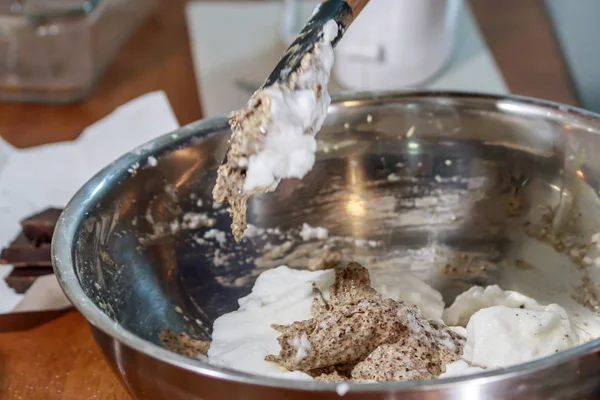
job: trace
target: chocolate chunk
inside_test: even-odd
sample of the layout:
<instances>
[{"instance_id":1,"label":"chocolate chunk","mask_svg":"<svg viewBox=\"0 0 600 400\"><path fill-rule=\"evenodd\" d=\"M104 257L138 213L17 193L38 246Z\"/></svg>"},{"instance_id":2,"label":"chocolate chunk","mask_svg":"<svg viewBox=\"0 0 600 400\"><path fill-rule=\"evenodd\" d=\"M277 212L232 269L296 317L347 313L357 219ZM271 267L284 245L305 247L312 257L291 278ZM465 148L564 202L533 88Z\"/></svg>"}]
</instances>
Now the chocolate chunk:
<instances>
[{"instance_id":1,"label":"chocolate chunk","mask_svg":"<svg viewBox=\"0 0 600 400\"><path fill-rule=\"evenodd\" d=\"M49 208L41 212L26 218L21 221L21 225L23 230L11 244L0 253L0 264L8 264L18 267L30 266L37 267L51 267L51 248L50 243L55 226L62 210L54 208Z\"/></svg>"},{"instance_id":2,"label":"chocolate chunk","mask_svg":"<svg viewBox=\"0 0 600 400\"><path fill-rule=\"evenodd\" d=\"M31 216L21 221L23 232L28 239L35 243L50 243L54 229L62 210L63 209L49 208L41 212Z\"/></svg>"},{"instance_id":3,"label":"chocolate chunk","mask_svg":"<svg viewBox=\"0 0 600 400\"><path fill-rule=\"evenodd\" d=\"M23 268L15 268L5 279L5 281L9 287L13 289L20 294L25 293L38 277L46 275L53 274L52 268L46 267L25 267Z\"/></svg>"},{"instance_id":4,"label":"chocolate chunk","mask_svg":"<svg viewBox=\"0 0 600 400\"><path fill-rule=\"evenodd\" d=\"M39 267L51 267L51 248L50 243L40 243L37 245L26 237L24 233L20 233L18 237L6 248L0 253L0 264L9 264L18 267L30 266Z\"/></svg>"}]
</instances>

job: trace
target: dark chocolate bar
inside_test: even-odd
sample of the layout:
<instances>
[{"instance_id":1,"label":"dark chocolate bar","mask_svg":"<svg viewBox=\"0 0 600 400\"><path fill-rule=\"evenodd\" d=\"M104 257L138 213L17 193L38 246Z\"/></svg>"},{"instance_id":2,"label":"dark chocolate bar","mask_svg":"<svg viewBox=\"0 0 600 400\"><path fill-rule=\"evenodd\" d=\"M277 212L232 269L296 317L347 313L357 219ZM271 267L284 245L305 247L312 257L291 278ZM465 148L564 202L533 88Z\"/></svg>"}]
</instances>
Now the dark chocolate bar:
<instances>
[{"instance_id":1,"label":"dark chocolate bar","mask_svg":"<svg viewBox=\"0 0 600 400\"><path fill-rule=\"evenodd\" d=\"M15 268L5 279L5 281L9 287L13 289L20 294L25 293L38 277L51 274L53 273L53 269L48 267L27 267L25 268Z\"/></svg>"},{"instance_id":2,"label":"dark chocolate bar","mask_svg":"<svg viewBox=\"0 0 600 400\"><path fill-rule=\"evenodd\" d=\"M37 246L26 237L24 233L20 233L18 237L6 248L0 253L0 264L8 264L17 267L33 266L34 267L51 267L51 248L50 243L39 243Z\"/></svg>"},{"instance_id":3,"label":"dark chocolate bar","mask_svg":"<svg viewBox=\"0 0 600 400\"><path fill-rule=\"evenodd\" d=\"M35 243L49 243L51 240L55 226L62 211L61 209L49 208L41 212L31 216L21 221L21 224L24 235L31 241Z\"/></svg>"},{"instance_id":4,"label":"dark chocolate bar","mask_svg":"<svg viewBox=\"0 0 600 400\"><path fill-rule=\"evenodd\" d=\"M51 261L51 240L55 226L62 210L53 208L49 208L41 212L26 218L21 221L22 231L9 245L0 252L0 264L8 264L17 267L5 279L8 286L12 288L18 293L25 293L38 277L53 273Z\"/></svg>"},{"instance_id":5,"label":"dark chocolate bar","mask_svg":"<svg viewBox=\"0 0 600 400\"><path fill-rule=\"evenodd\" d=\"M50 243L55 226L62 210L54 208L49 208L41 212L26 218L21 221L22 231L12 243L0 252L0 264L8 264L18 267L51 267L51 248Z\"/></svg>"}]
</instances>

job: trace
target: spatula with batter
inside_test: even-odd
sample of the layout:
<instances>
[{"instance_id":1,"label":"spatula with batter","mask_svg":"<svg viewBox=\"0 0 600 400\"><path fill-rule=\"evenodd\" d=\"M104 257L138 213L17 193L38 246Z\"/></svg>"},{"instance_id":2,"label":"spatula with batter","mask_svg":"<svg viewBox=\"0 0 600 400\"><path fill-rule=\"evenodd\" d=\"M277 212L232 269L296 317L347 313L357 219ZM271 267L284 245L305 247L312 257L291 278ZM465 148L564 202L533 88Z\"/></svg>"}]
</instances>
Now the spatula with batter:
<instances>
[{"instance_id":1,"label":"spatula with batter","mask_svg":"<svg viewBox=\"0 0 600 400\"><path fill-rule=\"evenodd\" d=\"M218 171L217 181L213 191L213 198L220 203L229 203L232 220L232 233L237 241L241 240L246 227L246 207L248 198L255 193L264 193L275 190L282 178L301 178L308 173L314 164L316 147L315 135L320 129L326 117L330 99L327 89L333 60L333 48L341 38L346 30L366 5L369 0L326 0L317 7L312 17L285 53L262 87L254 93L244 108L233 113L230 117L232 135L226 157Z\"/></svg>"}]
</instances>

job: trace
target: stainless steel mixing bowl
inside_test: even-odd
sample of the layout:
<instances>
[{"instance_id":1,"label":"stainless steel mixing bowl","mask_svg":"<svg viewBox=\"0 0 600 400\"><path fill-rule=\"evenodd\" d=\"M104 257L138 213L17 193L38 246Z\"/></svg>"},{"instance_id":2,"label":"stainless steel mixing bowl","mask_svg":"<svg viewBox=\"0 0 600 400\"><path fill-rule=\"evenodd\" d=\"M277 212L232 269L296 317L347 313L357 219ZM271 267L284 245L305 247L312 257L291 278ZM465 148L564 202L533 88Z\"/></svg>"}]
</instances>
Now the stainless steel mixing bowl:
<instances>
[{"instance_id":1,"label":"stainless steel mixing bowl","mask_svg":"<svg viewBox=\"0 0 600 400\"><path fill-rule=\"evenodd\" d=\"M373 262L385 261L394 268L411 270L442 292L447 303L470 285L493 283L531 295L543 302L558 302L578 315L596 306L597 267L556 243L550 245L544 233L553 232L573 242L587 243L591 234L600 231L598 193L600 174L600 120L597 115L558 104L524 98L452 93L359 93L336 97L320 134L316 168L303 180L283 181L276 193L252 198L248 217L253 224L292 232L304 222L327 227L332 235L378 240L384 245L373 248ZM230 218L210 202L210 192L230 134L225 118L202 120L159 138L121 157L89 181L70 202L60 219L53 242L53 265L63 290L86 319L112 367L131 394L137 399L328 399L338 397L335 384L279 380L213 367L205 361L176 354L162 347L158 334L165 328L208 340L213 319L237 308L237 299L249 292L256 274L255 256L262 253L264 242L247 240L236 246L229 235L222 249L201 239L207 227L194 228L194 214L183 217L186 212L211 214L216 220L216 228L227 232ZM534 399L592 398L600 393L600 340L522 365L490 371L474 376L440 380L351 385L345 397L368 399L480 399L507 398ZM216 250L229 260L217 263ZM267 241L284 240L276 235Z\"/></svg>"}]
</instances>

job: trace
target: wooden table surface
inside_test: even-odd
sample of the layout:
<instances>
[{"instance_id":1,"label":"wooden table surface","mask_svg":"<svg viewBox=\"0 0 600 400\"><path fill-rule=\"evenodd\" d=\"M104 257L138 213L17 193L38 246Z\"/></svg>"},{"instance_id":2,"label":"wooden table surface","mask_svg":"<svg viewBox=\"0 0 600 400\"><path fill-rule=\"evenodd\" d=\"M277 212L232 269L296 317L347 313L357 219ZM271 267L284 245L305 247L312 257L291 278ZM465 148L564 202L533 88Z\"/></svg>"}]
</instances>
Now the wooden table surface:
<instances>
[{"instance_id":1,"label":"wooden table surface","mask_svg":"<svg viewBox=\"0 0 600 400\"><path fill-rule=\"evenodd\" d=\"M181 125L201 118L201 110L195 83L184 14L185 0L160 0L159 9L128 42L105 73L91 96L80 104L62 105L0 104L0 135L16 146L23 147L75 138L83 128L107 114L120 104L152 90L163 89L167 94ZM94 342L84 319L74 310L52 321L25 331L0 333L0 399L99 400L124 400L130 398L111 371ZM552 32L541 0L503 0L471 0L471 6L486 40L492 51L512 93L545 98L571 104L578 104L560 51Z\"/></svg>"}]
</instances>

